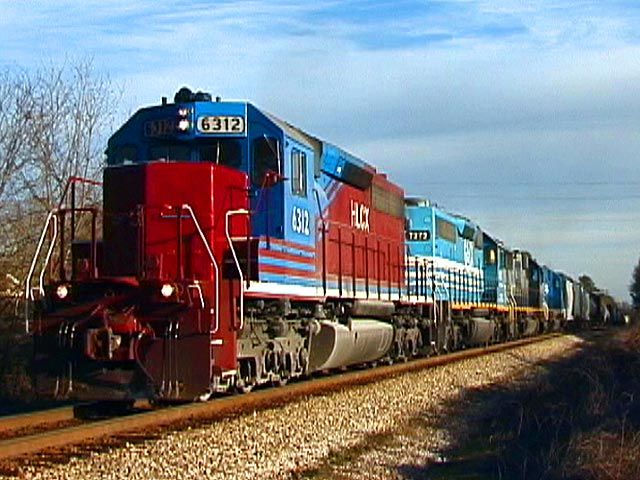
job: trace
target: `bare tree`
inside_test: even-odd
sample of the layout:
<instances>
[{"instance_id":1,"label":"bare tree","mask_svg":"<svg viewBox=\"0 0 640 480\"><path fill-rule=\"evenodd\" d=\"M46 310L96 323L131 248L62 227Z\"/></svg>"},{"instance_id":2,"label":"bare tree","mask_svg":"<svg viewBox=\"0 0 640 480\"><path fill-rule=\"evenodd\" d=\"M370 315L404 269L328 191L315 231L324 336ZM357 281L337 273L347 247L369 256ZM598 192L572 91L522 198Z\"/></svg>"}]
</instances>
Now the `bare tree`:
<instances>
[{"instance_id":1,"label":"bare tree","mask_svg":"<svg viewBox=\"0 0 640 480\"><path fill-rule=\"evenodd\" d=\"M31 109L30 103L32 99L30 91L31 86L28 78L20 76L16 78L5 71L0 76L0 202L2 202L9 193L8 191L16 175L23 167L25 163L25 158L23 149L28 137L27 121L27 114Z\"/></svg>"},{"instance_id":2,"label":"bare tree","mask_svg":"<svg viewBox=\"0 0 640 480\"><path fill-rule=\"evenodd\" d=\"M0 274L0 291L15 290L17 286L15 280L23 278L47 212L58 204L69 176L76 176L96 179L100 176L104 146L115 117L119 94L109 78L96 72L91 61L68 62L60 66L44 67L36 71L8 70L0 74ZM78 205L99 201L98 191L80 186L77 193Z\"/></svg>"},{"instance_id":3,"label":"bare tree","mask_svg":"<svg viewBox=\"0 0 640 480\"><path fill-rule=\"evenodd\" d=\"M58 204L68 178L74 176L99 179L104 147L117 111L119 94L107 76L97 73L90 60L75 63L67 62L60 66L51 66L29 71L16 68L0 71L0 400L6 406L5 399L19 399L22 404L30 395L27 365L30 351L28 337L24 337L22 323L16 313L24 311L17 304L25 276L47 213ZM81 186L75 195L79 205L99 202L99 191L86 189Z\"/></svg>"},{"instance_id":4,"label":"bare tree","mask_svg":"<svg viewBox=\"0 0 640 480\"><path fill-rule=\"evenodd\" d=\"M579 277L579 281L582 286L589 292L593 292L597 290L599 288L597 288L595 283L590 276L589 276L585 274Z\"/></svg>"},{"instance_id":5,"label":"bare tree","mask_svg":"<svg viewBox=\"0 0 640 480\"><path fill-rule=\"evenodd\" d=\"M631 283L629 289L630 295L632 299L632 304L634 309L639 310L640 308L640 259L634 268L632 275Z\"/></svg>"}]
</instances>

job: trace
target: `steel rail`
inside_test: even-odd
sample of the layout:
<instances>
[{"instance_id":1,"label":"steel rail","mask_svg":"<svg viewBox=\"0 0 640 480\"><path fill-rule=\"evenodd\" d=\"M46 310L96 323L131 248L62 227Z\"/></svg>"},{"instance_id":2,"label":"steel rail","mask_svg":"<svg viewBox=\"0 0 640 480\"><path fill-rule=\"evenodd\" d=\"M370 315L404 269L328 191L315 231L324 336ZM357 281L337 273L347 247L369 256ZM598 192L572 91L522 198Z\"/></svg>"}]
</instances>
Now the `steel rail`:
<instances>
[{"instance_id":1,"label":"steel rail","mask_svg":"<svg viewBox=\"0 0 640 480\"><path fill-rule=\"evenodd\" d=\"M13 415L9 416L0 417L0 433L15 431L27 428L38 427L49 424L53 424L61 422L74 420L74 411L73 407L61 407L47 410Z\"/></svg>"},{"instance_id":2,"label":"steel rail","mask_svg":"<svg viewBox=\"0 0 640 480\"><path fill-rule=\"evenodd\" d=\"M51 448L55 449L129 433L167 427L185 422L194 423L213 420L232 415L282 405L310 395L318 395L358 385L368 384L407 373L453 363L468 359L496 353L547 340L563 335L562 333L553 333L538 337L528 338L481 348L475 348L444 355L425 358L364 370L352 370L338 375L324 376L278 388L255 391L249 394L224 397L203 403L195 403L110 419L12 439L0 441L0 461L37 453Z\"/></svg>"}]
</instances>

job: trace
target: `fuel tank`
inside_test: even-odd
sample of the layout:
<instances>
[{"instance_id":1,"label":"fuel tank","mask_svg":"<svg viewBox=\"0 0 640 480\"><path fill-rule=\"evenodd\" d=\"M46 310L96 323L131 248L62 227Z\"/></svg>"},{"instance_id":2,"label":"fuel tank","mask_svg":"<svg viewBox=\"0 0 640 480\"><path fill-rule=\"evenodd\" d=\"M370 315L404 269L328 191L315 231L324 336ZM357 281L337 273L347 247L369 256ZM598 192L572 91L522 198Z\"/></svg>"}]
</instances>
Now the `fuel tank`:
<instances>
[{"instance_id":1,"label":"fuel tank","mask_svg":"<svg viewBox=\"0 0 640 480\"><path fill-rule=\"evenodd\" d=\"M491 320L483 318L473 318L469 320L469 336L466 340L468 345L478 345L486 343L491 340L495 329L495 322Z\"/></svg>"},{"instance_id":2,"label":"fuel tank","mask_svg":"<svg viewBox=\"0 0 640 480\"><path fill-rule=\"evenodd\" d=\"M350 319L346 325L330 321L319 321L319 330L312 338L309 356L309 367L310 371L324 370L375 361L385 356L391 347L394 335L393 326L378 319Z\"/></svg>"}]
</instances>

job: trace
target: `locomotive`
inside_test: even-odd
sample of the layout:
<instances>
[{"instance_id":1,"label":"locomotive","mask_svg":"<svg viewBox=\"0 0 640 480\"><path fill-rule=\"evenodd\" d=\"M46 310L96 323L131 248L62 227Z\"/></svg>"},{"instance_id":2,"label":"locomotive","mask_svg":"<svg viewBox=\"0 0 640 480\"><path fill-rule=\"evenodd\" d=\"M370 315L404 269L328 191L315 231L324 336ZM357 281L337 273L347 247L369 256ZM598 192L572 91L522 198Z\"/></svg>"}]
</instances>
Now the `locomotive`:
<instances>
[{"instance_id":1,"label":"locomotive","mask_svg":"<svg viewBox=\"0 0 640 480\"><path fill-rule=\"evenodd\" d=\"M138 110L109 138L102 184L102 209L75 206L75 179L70 180L72 203L49 213L26 281L27 323L34 340L33 372L38 393L96 400L129 400L142 397L165 401L203 399L220 392L246 391L263 384L279 385L313 373L414 357L540 333L589 316L585 291L568 277L537 263L528 252L509 249L469 219L449 212L422 198L405 197L403 189L374 167L334 145L313 136L247 102L227 101L182 87L171 104L165 97L159 105ZM85 217L91 231L87 239L76 238L77 227Z\"/></svg>"}]
</instances>

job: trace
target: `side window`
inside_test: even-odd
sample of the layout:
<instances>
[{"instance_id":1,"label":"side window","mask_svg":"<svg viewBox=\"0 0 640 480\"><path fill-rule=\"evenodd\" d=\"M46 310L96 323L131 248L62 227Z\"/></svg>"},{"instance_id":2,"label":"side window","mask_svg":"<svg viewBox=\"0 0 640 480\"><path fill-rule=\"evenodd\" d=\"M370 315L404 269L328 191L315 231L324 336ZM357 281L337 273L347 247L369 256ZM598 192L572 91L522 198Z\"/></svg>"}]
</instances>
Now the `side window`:
<instances>
[{"instance_id":1,"label":"side window","mask_svg":"<svg viewBox=\"0 0 640 480\"><path fill-rule=\"evenodd\" d=\"M253 164L252 181L254 185L259 187L263 185L265 176L269 172L281 173L280 164L279 143L277 139L273 137L259 137L254 140L252 145L253 153Z\"/></svg>"},{"instance_id":2,"label":"side window","mask_svg":"<svg viewBox=\"0 0 640 480\"><path fill-rule=\"evenodd\" d=\"M488 248L484 250L484 259L486 264L489 265L494 265L496 262L496 254L495 250L491 248Z\"/></svg>"},{"instance_id":3,"label":"side window","mask_svg":"<svg viewBox=\"0 0 640 480\"><path fill-rule=\"evenodd\" d=\"M440 218L436 218L436 229L438 237L450 241L448 242L455 243L457 240L457 231L454 225L446 220Z\"/></svg>"},{"instance_id":4,"label":"side window","mask_svg":"<svg viewBox=\"0 0 640 480\"><path fill-rule=\"evenodd\" d=\"M307 195L307 163L306 154L294 148L291 152L291 183L292 193L297 196L306 197Z\"/></svg>"},{"instance_id":5,"label":"side window","mask_svg":"<svg viewBox=\"0 0 640 480\"><path fill-rule=\"evenodd\" d=\"M483 247L484 241L483 234L481 230L477 228L474 243L475 243L475 247L479 249Z\"/></svg>"},{"instance_id":6,"label":"side window","mask_svg":"<svg viewBox=\"0 0 640 480\"><path fill-rule=\"evenodd\" d=\"M513 254L509 252L505 252L504 256L504 260L503 267L507 269L508 270L513 270L514 268L514 259Z\"/></svg>"}]
</instances>

